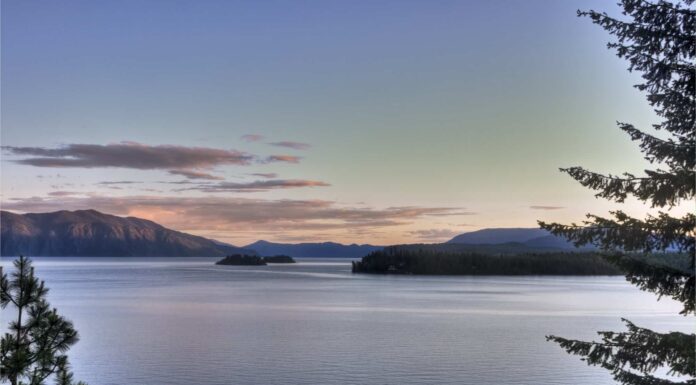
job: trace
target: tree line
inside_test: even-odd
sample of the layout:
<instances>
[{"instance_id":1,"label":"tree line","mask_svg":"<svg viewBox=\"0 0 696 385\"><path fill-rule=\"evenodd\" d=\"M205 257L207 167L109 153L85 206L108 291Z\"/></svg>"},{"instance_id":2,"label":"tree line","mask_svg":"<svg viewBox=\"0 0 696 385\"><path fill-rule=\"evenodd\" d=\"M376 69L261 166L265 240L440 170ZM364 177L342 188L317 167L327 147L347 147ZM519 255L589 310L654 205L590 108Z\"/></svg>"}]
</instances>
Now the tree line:
<instances>
[{"instance_id":1,"label":"tree line","mask_svg":"<svg viewBox=\"0 0 696 385\"><path fill-rule=\"evenodd\" d=\"M354 273L399 274L448 275L619 275L623 273L621 269L612 264L597 253L587 252L557 252L535 253L505 254L489 254L473 252L445 251L427 247L410 247L392 246L369 254L360 261L354 261L351 268Z\"/></svg>"}]
</instances>

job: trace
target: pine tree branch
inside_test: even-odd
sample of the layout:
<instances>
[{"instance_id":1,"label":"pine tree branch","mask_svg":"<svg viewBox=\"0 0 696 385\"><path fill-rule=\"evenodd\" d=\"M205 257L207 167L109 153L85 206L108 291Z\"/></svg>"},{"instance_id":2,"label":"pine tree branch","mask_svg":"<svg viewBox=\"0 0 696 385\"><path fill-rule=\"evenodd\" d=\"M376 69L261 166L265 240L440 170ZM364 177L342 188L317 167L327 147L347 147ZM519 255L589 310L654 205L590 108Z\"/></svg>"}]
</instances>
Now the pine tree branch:
<instances>
[{"instance_id":1,"label":"pine tree branch","mask_svg":"<svg viewBox=\"0 0 696 385\"><path fill-rule=\"evenodd\" d=\"M622 202L630 195L642 201L650 201L652 207L674 206L683 200L691 199L696 193L696 174L695 170L678 169L670 173L659 171L646 170L647 177L637 177L626 172L623 177L602 174L586 170L581 167L560 168L560 170L567 173L585 187L600 191L595 196L601 198Z\"/></svg>"},{"instance_id":2,"label":"pine tree branch","mask_svg":"<svg viewBox=\"0 0 696 385\"><path fill-rule=\"evenodd\" d=\"M588 365L599 365L611 370L616 374L620 373L627 366L634 372L641 373L640 379L662 367L670 368L670 375L692 376L696 368L696 363L693 352L696 341L696 334L689 334L678 332L674 332L663 334L655 332L649 329L639 327L624 318L628 331L622 332L597 332L602 338L601 342L589 342L563 338L556 336L547 336L547 340L555 341L570 354L583 356Z\"/></svg>"},{"instance_id":3,"label":"pine tree branch","mask_svg":"<svg viewBox=\"0 0 696 385\"><path fill-rule=\"evenodd\" d=\"M617 122L620 129L629 134L632 140L640 142L641 151L645 154L645 158L652 163L657 162L666 162L671 168L678 168L693 169L696 165L696 144L692 138L688 139L685 138L680 144L671 139L665 140L648 134L637 129L631 124L621 122Z\"/></svg>"},{"instance_id":4,"label":"pine tree branch","mask_svg":"<svg viewBox=\"0 0 696 385\"><path fill-rule=\"evenodd\" d=\"M696 215L688 214L681 218L674 218L661 211L657 216L648 215L644 221L630 217L621 211L612 211L613 219L604 218L594 215L588 214L588 220L579 225L575 224L567 225L538 221L540 227L565 238L578 246L590 244L597 246L604 250L613 251L636 252L647 252L662 251L672 248L676 248L681 252L693 255L695 251L694 232L696 225Z\"/></svg>"},{"instance_id":5,"label":"pine tree branch","mask_svg":"<svg viewBox=\"0 0 696 385\"><path fill-rule=\"evenodd\" d=\"M672 12L679 13L686 15L690 15L694 12L690 10L682 8L678 3L676 7L673 5L664 1L660 1L656 3L650 2L646 0L640 0L640 2L644 7L649 8L664 8Z\"/></svg>"},{"instance_id":6,"label":"pine tree branch","mask_svg":"<svg viewBox=\"0 0 696 385\"><path fill-rule=\"evenodd\" d=\"M683 308L680 314L685 315L696 313L696 280L694 266L694 256L689 254L665 255L661 256L651 255L637 255L611 254L604 257L626 272L626 280L635 285L644 291L655 293L659 299L665 296L669 297L683 304Z\"/></svg>"}]
</instances>

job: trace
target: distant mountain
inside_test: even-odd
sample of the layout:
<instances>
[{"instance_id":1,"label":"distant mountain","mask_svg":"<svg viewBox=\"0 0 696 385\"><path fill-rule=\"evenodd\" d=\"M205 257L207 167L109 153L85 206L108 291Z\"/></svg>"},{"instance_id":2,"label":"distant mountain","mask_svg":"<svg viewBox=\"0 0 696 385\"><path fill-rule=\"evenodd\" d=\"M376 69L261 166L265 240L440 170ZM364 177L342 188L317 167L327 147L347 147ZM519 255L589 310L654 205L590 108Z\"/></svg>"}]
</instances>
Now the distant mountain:
<instances>
[{"instance_id":1,"label":"distant mountain","mask_svg":"<svg viewBox=\"0 0 696 385\"><path fill-rule=\"evenodd\" d=\"M534 253L561 252L566 251L566 249L555 247L526 245L526 243L512 242L507 243L491 244L470 244L452 243L430 244L406 244L390 246L392 248L397 248L401 250L407 250L412 252L419 251L447 253L472 253L486 255L513 255L527 253Z\"/></svg>"},{"instance_id":2,"label":"distant mountain","mask_svg":"<svg viewBox=\"0 0 696 385\"><path fill-rule=\"evenodd\" d=\"M484 245L492 245L513 244L522 245L528 248L535 249L547 248L557 250L577 250L573 244L562 237L556 236L545 230L537 228L490 228L457 235L446 243L451 244ZM595 248L589 247L582 247L581 250L589 250Z\"/></svg>"},{"instance_id":3,"label":"distant mountain","mask_svg":"<svg viewBox=\"0 0 696 385\"><path fill-rule=\"evenodd\" d=\"M497 244L513 242L522 243L537 238L550 235L548 231L537 228L490 228L461 234L456 236L446 243L475 244Z\"/></svg>"},{"instance_id":4,"label":"distant mountain","mask_svg":"<svg viewBox=\"0 0 696 385\"><path fill-rule=\"evenodd\" d=\"M338 258L360 258L374 251L383 249L383 247L364 244L362 245L355 244L345 245L333 242L317 243L301 243L295 244L275 243L261 240L245 246L243 248L254 250L261 256L286 255L296 258L311 257Z\"/></svg>"},{"instance_id":5,"label":"distant mountain","mask_svg":"<svg viewBox=\"0 0 696 385\"><path fill-rule=\"evenodd\" d=\"M103 213L93 210L81 210L77 211L61 211L46 213L17 214L6 211L0 211L0 256L16 256L20 254L31 256L200 256L218 257L238 253L254 253L247 250L208 239L168 229L152 221L133 217L120 217Z\"/></svg>"}]
</instances>

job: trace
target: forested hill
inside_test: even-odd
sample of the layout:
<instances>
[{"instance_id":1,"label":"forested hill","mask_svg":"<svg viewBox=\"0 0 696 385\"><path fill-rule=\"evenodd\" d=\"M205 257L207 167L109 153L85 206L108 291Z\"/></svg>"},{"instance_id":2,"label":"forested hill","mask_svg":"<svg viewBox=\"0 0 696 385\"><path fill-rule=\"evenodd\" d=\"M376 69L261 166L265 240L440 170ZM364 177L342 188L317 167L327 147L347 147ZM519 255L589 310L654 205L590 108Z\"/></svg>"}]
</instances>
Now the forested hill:
<instances>
[{"instance_id":1,"label":"forested hill","mask_svg":"<svg viewBox=\"0 0 696 385\"><path fill-rule=\"evenodd\" d=\"M221 243L205 238L169 229L149 220L132 217L127 218L106 214L93 210L80 210L78 211L60 211L48 213L17 214L6 211L0 211L0 226L1 230L0 255L7 256L25 255L30 256L201 256L218 257L238 253L254 254L252 251Z\"/></svg>"},{"instance_id":2,"label":"forested hill","mask_svg":"<svg viewBox=\"0 0 696 385\"><path fill-rule=\"evenodd\" d=\"M468 245L445 245L409 245L388 247L371 253L353 264L353 273L446 275L618 275L622 273L619 269L597 254L590 252L568 252L529 249L524 250L513 243L509 249L501 248L496 249L497 245L489 245L492 247L468 247Z\"/></svg>"},{"instance_id":3,"label":"forested hill","mask_svg":"<svg viewBox=\"0 0 696 385\"><path fill-rule=\"evenodd\" d=\"M562 237L553 235L546 230L538 228L489 228L465 233L456 236L446 243L451 244L488 245L515 243L534 248L552 248L562 250L578 250L574 244ZM595 249L593 246L584 246L579 249L587 251Z\"/></svg>"}]
</instances>

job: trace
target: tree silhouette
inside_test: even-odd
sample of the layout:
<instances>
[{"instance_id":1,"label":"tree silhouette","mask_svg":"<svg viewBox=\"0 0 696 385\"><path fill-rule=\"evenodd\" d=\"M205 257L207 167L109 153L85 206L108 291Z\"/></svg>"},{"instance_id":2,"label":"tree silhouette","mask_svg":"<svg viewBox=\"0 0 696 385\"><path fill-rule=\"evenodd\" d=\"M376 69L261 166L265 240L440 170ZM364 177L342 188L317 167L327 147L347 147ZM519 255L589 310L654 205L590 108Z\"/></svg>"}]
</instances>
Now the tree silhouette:
<instances>
[{"instance_id":1,"label":"tree silhouette","mask_svg":"<svg viewBox=\"0 0 696 385\"><path fill-rule=\"evenodd\" d=\"M648 101L662 121L652 128L664 133L661 137L640 130L628 123L619 122L617 126L637 142L647 161L660 167L645 171L644 177L626 173L620 176L599 174L580 167L561 169L586 187L597 191L596 196L622 203L629 195L661 211L642 219L634 218L621 211L612 211L612 219L589 214L582 224L566 225L540 222L541 227L566 237L577 245L594 244L607 251L607 258L628 272L627 279L642 290L673 298L683 304L682 315L694 314L694 232L696 217L692 212L680 217L671 216L671 210L682 202L692 200L696 187L695 163L696 159L695 123L696 111L696 68L694 62L696 47L696 11L692 8L693 0L651 2L644 0L622 0L623 15L620 19L595 11L578 11L578 16L588 17L618 39L607 46L616 50L618 56L629 61L629 71L640 71L644 83L634 86L646 93ZM627 332L600 332L601 342L586 342L551 336L547 339L557 342L570 353L582 356L588 364L601 366L611 371L616 381L625 384L696 384L696 335L676 332L663 334L639 327L625 319ZM657 252L677 249L685 260L685 266L675 265L658 256L648 259L635 258L636 252ZM655 371L666 367L668 376L657 376Z\"/></svg>"},{"instance_id":2,"label":"tree silhouette","mask_svg":"<svg viewBox=\"0 0 696 385\"><path fill-rule=\"evenodd\" d=\"M32 385L44 385L50 376L55 376L55 383L59 385L86 385L81 382L73 383L66 353L72 345L78 341L78 334L71 322L59 315L56 309L51 309L45 298L49 289L34 276L34 271L30 259L20 256L14 263L15 271L9 277L0 270L0 305L5 313L8 305L17 310L16 317L10 317L9 331L0 339L0 381L8 381L13 385L25 384Z\"/></svg>"}]
</instances>

